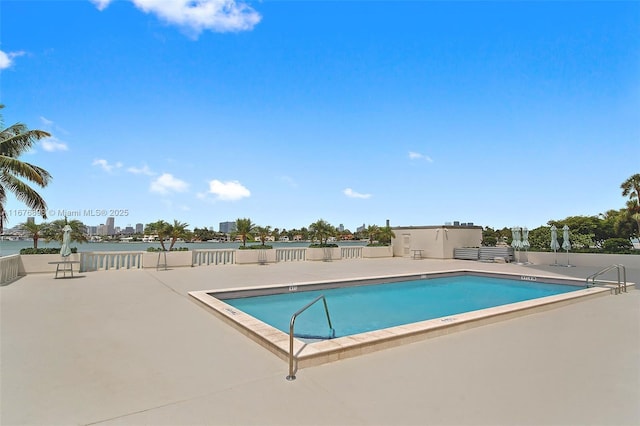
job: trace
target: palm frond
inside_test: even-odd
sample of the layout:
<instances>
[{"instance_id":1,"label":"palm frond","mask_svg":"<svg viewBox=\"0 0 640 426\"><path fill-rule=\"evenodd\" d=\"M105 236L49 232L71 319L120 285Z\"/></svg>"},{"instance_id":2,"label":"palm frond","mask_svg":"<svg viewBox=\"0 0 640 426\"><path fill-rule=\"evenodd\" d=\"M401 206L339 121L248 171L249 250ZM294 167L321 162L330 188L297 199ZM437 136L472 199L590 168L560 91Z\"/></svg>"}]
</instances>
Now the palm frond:
<instances>
[{"instance_id":1,"label":"palm frond","mask_svg":"<svg viewBox=\"0 0 640 426\"><path fill-rule=\"evenodd\" d=\"M25 125L16 124L11 127L0 132L0 154L12 157L17 157L31 149L38 140L52 136L48 133L40 130L28 130Z\"/></svg>"},{"instance_id":2,"label":"palm frond","mask_svg":"<svg viewBox=\"0 0 640 426\"><path fill-rule=\"evenodd\" d=\"M43 218L46 218L46 213L47 205L43 198L33 189L25 183L10 174L0 173L0 186L3 186L14 194L18 200L24 203L32 209L40 211Z\"/></svg>"},{"instance_id":3,"label":"palm frond","mask_svg":"<svg viewBox=\"0 0 640 426\"><path fill-rule=\"evenodd\" d=\"M51 176L46 170L40 167L24 162L12 157L0 155L0 170L6 175L16 175L35 183L42 187L46 186L50 182Z\"/></svg>"}]
</instances>

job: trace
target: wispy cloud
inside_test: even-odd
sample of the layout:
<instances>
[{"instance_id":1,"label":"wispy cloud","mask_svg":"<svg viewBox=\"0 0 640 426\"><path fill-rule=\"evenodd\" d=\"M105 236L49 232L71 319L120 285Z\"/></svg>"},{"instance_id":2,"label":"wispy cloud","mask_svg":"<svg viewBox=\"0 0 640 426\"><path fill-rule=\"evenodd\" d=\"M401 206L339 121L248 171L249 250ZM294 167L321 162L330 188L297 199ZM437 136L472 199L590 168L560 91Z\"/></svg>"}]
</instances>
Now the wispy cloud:
<instances>
[{"instance_id":1,"label":"wispy cloud","mask_svg":"<svg viewBox=\"0 0 640 426\"><path fill-rule=\"evenodd\" d=\"M169 23L189 30L196 36L205 30L217 32L234 32L250 30L261 21L261 15L245 2L236 0L130 0L138 9L145 13L150 13ZM100 11L105 10L113 0L91 0Z\"/></svg>"},{"instance_id":2,"label":"wispy cloud","mask_svg":"<svg viewBox=\"0 0 640 426\"><path fill-rule=\"evenodd\" d=\"M42 116L40 116L40 119L42 123L46 126L52 126L54 123L54 121L48 119Z\"/></svg>"},{"instance_id":3,"label":"wispy cloud","mask_svg":"<svg viewBox=\"0 0 640 426\"><path fill-rule=\"evenodd\" d=\"M189 184L184 181L179 179L168 173L164 173L150 183L150 191L153 192L165 195L174 192L184 192L188 190Z\"/></svg>"},{"instance_id":4,"label":"wispy cloud","mask_svg":"<svg viewBox=\"0 0 640 426\"><path fill-rule=\"evenodd\" d=\"M224 182L214 179L209 182L209 189L207 193L202 194L198 194L198 198L206 198L210 194L214 195L217 200L226 201L234 201L250 197L251 193L247 188L237 181L228 181Z\"/></svg>"},{"instance_id":5,"label":"wispy cloud","mask_svg":"<svg viewBox=\"0 0 640 426\"><path fill-rule=\"evenodd\" d=\"M286 176L280 176L280 180L285 183L289 186L293 188L297 188L298 186L297 182L292 178L289 176L284 175Z\"/></svg>"},{"instance_id":6,"label":"wispy cloud","mask_svg":"<svg viewBox=\"0 0 640 426\"><path fill-rule=\"evenodd\" d=\"M110 173L111 172L115 169L121 168L123 166L121 162L117 162L114 164L110 164L107 160L103 159L97 159L93 161L92 165L94 166L98 166L99 167L106 172Z\"/></svg>"},{"instance_id":7,"label":"wispy cloud","mask_svg":"<svg viewBox=\"0 0 640 426\"><path fill-rule=\"evenodd\" d=\"M354 191L350 188L346 188L343 192L346 196L350 198L367 199L372 197L372 195L370 194L365 194Z\"/></svg>"},{"instance_id":8,"label":"wispy cloud","mask_svg":"<svg viewBox=\"0 0 640 426\"><path fill-rule=\"evenodd\" d=\"M13 59L17 57L22 56L26 53L22 51L12 52L5 52L1 50L0 51L0 70L6 69L11 67L14 63Z\"/></svg>"},{"instance_id":9,"label":"wispy cloud","mask_svg":"<svg viewBox=\"0 0 640 426\"><path fill-rule=\"evenodd\" d=\"M134 166L127 168L127 172L139 175L154 176L157 174L151 170L150 169L147 165L143 165L141 168L133 167Z\"/></svg>"},{"instance_id":10,"label":"wispy cloud","mask_svg":"<svg viewBox=\"0 0 640 426\"><path fill-rule=\"evenodd\" d=\"M408 155L410 160L422 160L426 161L430 163L433 163L433 159L430 157L426 155L416 152L410 151Z\"/></svg>"},{"instance_id":11,"label":"wispy cloud","mask_svg":"<svg viewBox=\"0 0 640 426\"><path fill-rule=\"evenodd\" d=\"M54 136L50 136L52 137L45 138L40 141L40 143L44 151L50 152L59 151L67 151L68 147L66 143L60 140Z\"/></svg>"}]
</instances>

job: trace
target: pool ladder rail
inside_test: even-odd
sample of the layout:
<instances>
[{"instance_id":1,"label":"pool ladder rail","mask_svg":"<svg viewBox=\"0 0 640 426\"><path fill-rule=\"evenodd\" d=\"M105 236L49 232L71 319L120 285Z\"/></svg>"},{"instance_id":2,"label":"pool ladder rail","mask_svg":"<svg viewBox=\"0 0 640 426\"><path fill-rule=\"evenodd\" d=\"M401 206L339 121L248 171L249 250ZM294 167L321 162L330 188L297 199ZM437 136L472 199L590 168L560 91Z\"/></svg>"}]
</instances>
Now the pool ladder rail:
<instances>
[{"instance_id":1,"label":"pool ladder rail","mask_svg":"<svg viewBox=\"0 0 640 426\"><path fill-rule=\"evenodd\" d=\"M602 287L611 288L610 284L617 284L614 290L616 295L624 291L626 294L627 290L626 271L624 264L613 264L591 275L586 278L586 282L588 287ZM600 276L614 269L618 270L617 271L617 283L613 281L595 280Z\"/></svg>"},{"instance_id":2,"label":"pool ladder rail","mask_svg":"<svg viewBox=\"0 0 640 426\"><path fill-rule=\"evenodd\" d=\"M332 325L331 321L325 296L324 295L320 295L302 308L292 315L290 322L289 339L289 373L286 379L292 381L296 379L294 372L294 333L295 321L298 316L314 304L320 300L323 300L324 308L331 333L330 338L335 337L335 331Z\"/></svg>"}]
</instances>

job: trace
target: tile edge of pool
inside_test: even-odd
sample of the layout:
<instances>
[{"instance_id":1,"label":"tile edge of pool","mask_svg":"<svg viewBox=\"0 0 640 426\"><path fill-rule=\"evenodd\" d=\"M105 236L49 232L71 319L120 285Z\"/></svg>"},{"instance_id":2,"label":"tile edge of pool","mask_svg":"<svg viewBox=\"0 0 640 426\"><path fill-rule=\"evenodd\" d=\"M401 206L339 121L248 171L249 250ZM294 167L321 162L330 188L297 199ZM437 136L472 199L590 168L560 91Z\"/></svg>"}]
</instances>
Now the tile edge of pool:
<instances>
[{"instance_id":1,"label":"tile edge of pool","mask_svg":"<svg viewBox=\"0 0 640 426\"><path fill-rule=\"evenodd\" d=\"M612 289L599 287L590 287L584 289L556 295L443 317L318 342L308 343L294 337L294 353L298 368L305 368L373 352L404 344L420 341L509 319L560 307L594 297L604 296L611 293ZM389 278L438 277L443 275L474 274L493 277L567 284L584 285L584 280L551 276L512 274L497 274L484 271L462 270L451 270L431 273L368 277L344 280L318 281L290 284L284 284L228 289L191 291L187 294L210 310L213 314L285 361L289 360L289 335L229 305L211 294L226 294L241 291L280 289L291 285L314 287L321 284L351 282L367 282Z\"/></svg>"}]
</instances>

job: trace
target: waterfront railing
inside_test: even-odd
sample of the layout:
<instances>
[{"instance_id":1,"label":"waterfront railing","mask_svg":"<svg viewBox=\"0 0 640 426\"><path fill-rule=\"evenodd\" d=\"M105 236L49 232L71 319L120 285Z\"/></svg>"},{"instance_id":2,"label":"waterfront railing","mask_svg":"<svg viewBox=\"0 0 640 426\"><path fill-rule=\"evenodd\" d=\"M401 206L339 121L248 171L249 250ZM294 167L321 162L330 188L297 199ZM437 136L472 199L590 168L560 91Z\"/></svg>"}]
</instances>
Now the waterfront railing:
<instances>
[{"instance_id":1,"label":"waterfront railing","mask_svg":"<svg viewBox=\"0 0 640 426\"><path fill-rule=\"evenodd\" d=\"M85 272L115 269L139 269L143 268L143 252L82 252L80 258L80 272Z\"/></svg>"},{"instance_id":2,"label":"waterfront railing","mask_svg":"<svg viewBox=\"0 0 640 426\"><path fill-rule=\"evenodd\" d=\"M192 261L191 266L213 265L228 264L234 264L234 258L235 250L231 249L225 250L226 249L208 250L198 250L192 250Z\"/></svg>"},{"instance_id":3,"label":"waterfront railing","mask_svg":"<svg viewBox=\"0 0 640 426\"><path fill-rule=\"evenodd\" d=\"M342 259L355 259L362 258L363 256L363 247L359 246L355 246L357 247L341 247L341 251L340 249Z\"/></svg>"},{"instance_id":4,"label":"waterfront railing","mask_svg":"<svg viewBox=\"0 0 640 426\"><path fill-rule=\"evenodd\" d=\"M306 260L306 248L302 247L303 248L296 248L276 249L276 262L283 262L302 261Z\"/></svg>"},{"instance_id":5,"label":"waterfront railing","mask_svg":"<svg viewBox=\"0 0 640 426\"><path fill-rule=\"evenodd\" d=\"M0 285L7 284L17 278L19 274L20 262L20 255L12 255L8 256L0 257Z\"/></svg>"}]
</instances>

